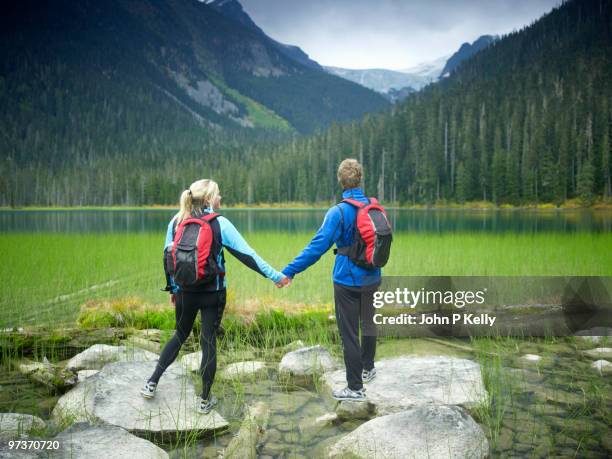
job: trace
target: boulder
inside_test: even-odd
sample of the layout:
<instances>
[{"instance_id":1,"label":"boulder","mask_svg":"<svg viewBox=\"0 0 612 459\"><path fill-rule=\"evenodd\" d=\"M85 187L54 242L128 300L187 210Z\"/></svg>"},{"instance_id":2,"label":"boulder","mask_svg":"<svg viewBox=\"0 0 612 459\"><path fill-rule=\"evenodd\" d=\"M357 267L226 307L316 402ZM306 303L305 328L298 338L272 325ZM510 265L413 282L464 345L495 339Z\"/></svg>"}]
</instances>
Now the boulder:
<instances>
[{"instance_id":1,"label":"boulder","mask_svg":"<svg viewBox=\"0 0 612 459\"><path fill-rule=\"evenodd\" d=\"M606 360L598 360L593 362L591 366L595 369L601 374L607 374L612 373L612 363Z\"/></svg>"},{"instance_id":2,"label":"boulder","mask_svg":"<svg viewBox=\"0 0 612 459\"><path fill-rule=\"evenodd\" d=\"M112 362L135 361L151 361L159 359L159 355L146 350L129 346L115 346L103 344L96 344L71 358L66 364L66 368L78 370L99 370L107 364Z\"/></svg>"},{"instance_id":3,"label":"boulder","mask_svg":"<svg viewBox=\"0 0 612 459\"><path fill-rule=\"evenodd\" d=\"M308 378L313 376L318 373L329 371L337 367L337 363L326 349L319 345L299 349L288 353L284 355L279 364L279 374L284 377L301 378Z\"/></svg>"},{"instance_id":4,"label":"boulder","mask_svg":"<svg viewBox=\"0 0 612 459\"><path fill-rule=\"evenodd\" d=\"M238 362L227 365L220 373L220 378L226 380L247 378L266 373L267 370L265 361L246 361L244 362Z\"/></svg>"},{"instance_id":5,"label":"boulder","mask_svg":"<svg viewBox=\"0 0 612 459\"><path fill-rule=\"evenodd\" d=\"M45 429L46 425L44 421L38 417L27 414L17 413L0 413L0 441L4 442L29 436L31 430L40 430Z\"/></svg>"},{"instance_id":6,"label":"boulder","mask_svg":"<svg viewBox=\"0 0 612 459\"><path fill-rule=\"evenodd\" d=\"M489 451L488 441L481 427L462 409L456 406L446 406L424 405L415 408L376 418L365 423L335 443L330 449L329 457L388 458L418 458L425 457L430 459L455 457L460 458L486 458Z\"/></svg>"},{"instance_id":7,"label":"boulder","mask_svg":"<svg viewBox=\"0 0 612 459\"><path fill-rule=\"evenodd\" d=\"M584 354L592 358L599 359L612 359L612 348L604 347L601 347L593 349L585 351L584 350Z\"/></svg>"},{"instance_id":8,"label":"boulder","mask_svg":"<svg viewBox=\"0 0 612 459\"><path fill-rule=\"evenodd\" d=\"M144 399L139 392L144 383L153 371L155 364L151 362L117 362L108 364L98 373L89 377L59 399L53 411L53 418L59 421L66 419L74 421L89 420L93 422L119 426L133 433L159 436L163 439L173 438L182 434L198 435L217 430L226 428L228 424L215 410L207 415L200 414L195 410L198 398L192 379L179 365L171 365L161 378L154 399Z\"/></svg>"},{"instance_id":9,"label":"boulder","mask_svg":"<svg viewBox=\"0 0 612 459\"><path fill-rule=\"evenodd\" d=\"M104 459L120 459L128 457L132 459L165 459L169 457L166 452L151 442L133 435L124 429L116 426L104 425L93 426L87 423L79 423L72 426L55 437L51 441L59 441L60 450L51 453L50 457L55 458Z\"/></svg>"},{"instance_id":10,"label":"boulder","mask_svg":"<svg viewBox=\"0 0 612 459\"><path fill-rule=\"evenodd\" d=\"M487 394L483 383L479 364L470 360L446 356L426 356L422 357L400 357L376 362L377 378L366 384L368 402L375 404L378 415L393 413L424 404L472 406L487 401ZM323 382L332 390L346 386L345 369L323 374Z\"/></svg>"}]
</instances>

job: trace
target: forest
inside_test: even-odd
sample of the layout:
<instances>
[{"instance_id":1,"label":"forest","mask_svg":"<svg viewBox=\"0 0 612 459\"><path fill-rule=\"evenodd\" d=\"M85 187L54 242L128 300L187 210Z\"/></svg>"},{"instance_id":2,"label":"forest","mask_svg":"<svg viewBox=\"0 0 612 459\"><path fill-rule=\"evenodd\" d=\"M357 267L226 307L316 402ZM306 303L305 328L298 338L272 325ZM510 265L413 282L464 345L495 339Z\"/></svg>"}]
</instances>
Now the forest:
<instances>
[{"instance_id":1,"label":"forest","mask_svg":"<svg viewBox=\"0 0 612 459\"><path fill-rule=\"evenodd\" d=\"M447 79L432 84L385 112L367 115L359 121L334 124L311 135L264 130L232 129L215 130L184 121L191 115L175 108L164 110L162 97L144 91L138 97L151 107L145 116L123 105L121 91L92 110L80 106L80 98L53 89L53 79L72 78L78 88L79 76L61 74L61 67L51 67L45 88L18 87L0 78L0 100L18 101L21 120L0 124L3 153L0 163L0 206L83 206L175 204L181 191L195 179L209 176L220 183L225 203L328 202L339 198L334 169L343 157L356 157L364 163L366 192L388 202L410 205L449 202L489 201L499 204L561 203L572 198L586 205L612 197L612 78L612 2L603 0L575 0L564 3L531 25L503 37L459 66ZM41 103L50 104L61 117L37 116ZM90 120L79 118L80 111L94 117ZM23 96L16 100L15 90Z\"/></svg>"}]
</instances>

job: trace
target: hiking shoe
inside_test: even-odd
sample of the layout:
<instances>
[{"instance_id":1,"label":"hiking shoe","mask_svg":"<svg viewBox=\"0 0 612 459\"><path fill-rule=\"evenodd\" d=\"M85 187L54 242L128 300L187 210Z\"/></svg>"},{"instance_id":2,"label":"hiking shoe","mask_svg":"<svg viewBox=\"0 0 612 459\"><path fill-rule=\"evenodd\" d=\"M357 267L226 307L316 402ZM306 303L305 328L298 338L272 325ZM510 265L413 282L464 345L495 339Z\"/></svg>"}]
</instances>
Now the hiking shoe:
<instances>
[{"instance_id":1,"label":"hiking shoe","mask_svg":"<svg viewBox=\"0 0 612 459\"><path fill-rule=\"evenodd\" d=\"M347 387L343 388L344 389L336 390L332 391L332 396L335 400L344 401L355 401L359 402L366 401L366 396L364 388L354 391Z\"/></svg>"},{"instance_id":2,"label":"hiking shoe","mask_svg":"<svg viewBox=\"0 0 612 459\"><path fill-rule=\"evenodd\" d=\"M214 395L210 395L208 400L202 399L200 396L200 400L197 409L198 412L204 414L208 414L212 411L213 407L217 404L218 400L217 399Z\"/></svg>"},{"instance_id":3,"label":"hiking shoe","mask_svg":"<svg viewBox=\"0 0 612 459\"><path fill-rule=\"evenodd\" d=\"M149 399L154 397L157 385L157 383L150 381L148 381L141 390L140 392L142 396Z\"/></svg>"},{"instance_id":4,"label":"hiking shoe","mask_svg":"<svg viewBox=\"0 0 612 459\"><path fill-rule=\"evenodd\" d=\"M371 370L363 370L362 373L362 379L363 383L366 383L371 381L376 378L377 373L376 368L372 368Z\"/></svg>"}]
</instances>

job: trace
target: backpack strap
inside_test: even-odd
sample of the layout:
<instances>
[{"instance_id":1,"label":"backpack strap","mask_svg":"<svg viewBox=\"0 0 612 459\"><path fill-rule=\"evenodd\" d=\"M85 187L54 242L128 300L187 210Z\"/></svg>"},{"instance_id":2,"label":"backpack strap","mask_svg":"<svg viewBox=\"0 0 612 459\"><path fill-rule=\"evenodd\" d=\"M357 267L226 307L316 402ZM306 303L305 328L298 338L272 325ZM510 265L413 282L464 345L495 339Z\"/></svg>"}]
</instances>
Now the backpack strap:
<instances>
[{"instance_id":1,"label":"backpack strap","mask_svg":"<svg viewBox=\"0 0 612 459\"><path fill-rule=\"evenodd\" d=\"M212 212L207 214L206 214L201 218L204 220L208 222L210 222L216 218L220 216L220 214Z\"/></svg>"},{"instance_id":2,"label":"backpack strap","mask_svg":"<svg viewBox=\"0 0 612 459\"><path fill-rule=\"evenodd\" d=\"M353 199L346 198L341 201L341 203L343 202L353 206L359 208L365 207L366 204ZM340 254L344 255L348 255L348 251L350 248L350 246L339 247L333 249L334 255ZM341 214L341 228L344 229L344 213L340 204L337 204Z\"/></svg>"},{"instance_id":3,"label":"backpack strap","mask_svg":"<svg viewBox=\"0 0 612 459\"><path fill-rule=\"evenodd\" d=\"M354 199L352 199L346 198L341 201L349 204L355 207L360 208L365 207L367 204L361 202Z\"/></svg>"}]
</instances>

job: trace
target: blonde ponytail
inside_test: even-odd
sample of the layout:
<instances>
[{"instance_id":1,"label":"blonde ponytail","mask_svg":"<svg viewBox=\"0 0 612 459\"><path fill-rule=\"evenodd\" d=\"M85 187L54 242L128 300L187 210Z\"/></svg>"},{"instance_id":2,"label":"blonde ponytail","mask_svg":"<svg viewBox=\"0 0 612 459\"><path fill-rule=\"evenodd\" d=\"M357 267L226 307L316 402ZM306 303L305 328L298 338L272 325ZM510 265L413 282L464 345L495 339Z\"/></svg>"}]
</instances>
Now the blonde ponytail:
<instances>
[{"instance_id":1,"label":"blonde ponytail","mask_svg":"<svg viewBox=\"0 0 612 459\"><path fill-rule=\"evenodd\" d=\"M178 223L190 217L192 213L193 209L193 203L191 191L187 189L182 192L180 199L180 209L178 215L178 220L177 218Z\"/></svg>"},{"instance_id":2,"label":"blonde ponytail","mask_svg":"<svg viewBox=\"0 0 612 459\"><path fill-rule=\"evenodd\" d=\"M182 192L180 199L180 208L177 219L178 223L192 216L196 216L200 214L202 208L212 207L219 195L219 187L215 181L208 179L203 179L192 183L189 188Z\"/></svg>"}]
</instances>

